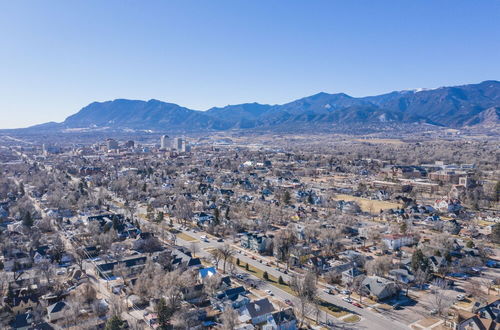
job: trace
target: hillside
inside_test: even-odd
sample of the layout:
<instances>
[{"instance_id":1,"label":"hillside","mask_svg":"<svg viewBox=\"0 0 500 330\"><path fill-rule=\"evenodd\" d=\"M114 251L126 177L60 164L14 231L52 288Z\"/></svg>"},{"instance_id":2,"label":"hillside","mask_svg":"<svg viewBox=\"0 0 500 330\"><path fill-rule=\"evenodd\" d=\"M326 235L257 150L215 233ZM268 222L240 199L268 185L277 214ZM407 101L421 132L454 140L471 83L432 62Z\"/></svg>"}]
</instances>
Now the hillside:
<instances>
[{"instance_id":1,"label":"hillside","mask_svg":"<svg viewBox=\"0 0 500 330\"><path fill-rule=\"evenodd\" d=\"M269 105L254 103L240 104L200 111L189 109L175 104L154 100L147 101L119 99L111 101L91 103L61 123L48 123L28 128L42 130L95 129L171 130L195 131L241 129L293 130L296 127L313 130L323 128L354 125L358 126L371 125L423 123L454 128L477 126L492 128L499 125L500 89L500 81L485 81L481 83L425 90L397 91L382 95L356 98L343 93L334 94L320 93L280 105Z\"/></svg>"}]
</instances>

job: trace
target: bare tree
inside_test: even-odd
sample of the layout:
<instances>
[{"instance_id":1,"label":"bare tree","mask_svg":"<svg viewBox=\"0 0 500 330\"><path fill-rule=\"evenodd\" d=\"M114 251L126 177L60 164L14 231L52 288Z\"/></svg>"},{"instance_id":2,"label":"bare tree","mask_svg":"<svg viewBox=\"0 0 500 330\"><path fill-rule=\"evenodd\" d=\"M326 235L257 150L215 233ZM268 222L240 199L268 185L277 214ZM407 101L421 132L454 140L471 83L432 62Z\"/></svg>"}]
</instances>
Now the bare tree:
<instances>
[{"instance_id":1,"label":"bare tree","mask_svg":"<svg viewBox=\"0 0 500 330\"><path fill-rule=\"evenodd\" d=\"M431 306L436 313L440 316L444 316L447 311L452 304L452 300L447 297L442 289L435 289L430 296L430 302Z\"/></svg>"},{"instance_id":2,"label":"bare tree","mask_svg":"<svg viewBox=\"0 0 500 330\"><path fill-rule=\"evenodd\" d=\"M176 201L175 205L174 216L184 225L186 225L188 221L190 221L193 215L192 206L190 201L184 196L180 196Z\"/></svg>"},{"instance_id":3,"label":"bare tree","mask_svg":"<svg viewBox=\"0 0 500 330\"><path fill-rule=\"evenodd\" d=\"M383 276L384 275L390 271L392 267L392 261L391 257L387 256L383 256L376 259L369 261L366 265L367 273L379 276Z\"/></svg>"},{"instance_id":4,"label":"bare tree","mask_svg":"<svg viewBox=\"0 0 500 330\"><path fill-rule=\"evenodd\" d=\"M224 244L222 247L218 247L216 250L218 251L221 256L223 260L223 273L227 272L226 271L226 263L231 259L235 252L233 248L228 244Z\"/></svg>"},{"instance_id":5,"label":"bare tree","mask_svg":"<svg viewBox=\"0 0 500 330\"><path fill-rule=\"evenodd\" d=\"M238 317L238 313L231 307L233 306L229 306L224 309L224 310L221 316L222 325L222 329L225 330L234 330L239 323Z\"/></svg>"},{"instance_id":6,"label":"bare tree","mask_svg":"<svg viewBox=\"0 0 500 330\"><path fill-rule=\"evenodd\" d=\"M208 277L206 277L203 282L203 288L205 292L208 296L213 296L219 289L221 285L221 281L222 279L218 274Z\"/></svg>"},{"instance_id":7,"label":"bare tree","mask_svg":"<svg viewBox=\"0 0 500 330\"><path fill-rule=\"evenodd\" d=\"M48 260L45 259L36 264L36 269L44 276L47 283L47 286L50 286L50 281L52 278L54 274L55 270L53 264Z\"/></svg>"},{"instance_id":8,"label":"bare tree","mask_svg":"<svg viewBox=\"0 0 500 330\"><path fill-rule=\"evenodd\" d=\"M299 328L302 327L304 321L306 317L311 311L313 309L312 306L317 300L317 288L316 277L314 273L309 272L302 278L296 275L293 276L290 282L290 288L294 291L298 298L299 303L297 307L297 311L300 318Z\"/></svg>"},{"instance_id":9,"label":"bare tree","mask_svg":"<svg viewBox=\"0 0 500 330\"><path fill-rule=\"evenodd\" d=\"M79 287L78 288L77 293L78 291L78 300L85 304L90 305L93 303L97 296L97 293L94 287L89 283L85 283Z\"/></svg>"},{"instance_id":10,"label":"bare tree","mask_svg":"<svg viewBox=\"0 0 500 330\"><path fill-rule=\"evenodd\" d=\"M483 291L481 286L481 282L477 280L470 280L464 285L464 289L467 293L469 295L473 297L478 301L480 302L484 302L487 300L487 296L485 292Z\"/></svg>"},{"instance_id":11,"label":"bare tree","mask_svg":"<svg viewBox=\"0 0 500 330\"><path fill-rule=\"evenodd\" d=\"M193 257L196 257L196 254L199 250L199 246L198 242L195 241L190 243L190 250L193 254Z\"/></svg>"},{"instance_id":12,"label":"bare tree","mask_svg":"<svg viewBox=\"0 0 500 330\"><path fill-rule=\"evenodd\" d=\"M212 253L212 256L214 263L215 268L218 268L219 266L219 264L223 257L222 256L222 255L218 249L214 249Z\"/></svg>"}]
</instances>

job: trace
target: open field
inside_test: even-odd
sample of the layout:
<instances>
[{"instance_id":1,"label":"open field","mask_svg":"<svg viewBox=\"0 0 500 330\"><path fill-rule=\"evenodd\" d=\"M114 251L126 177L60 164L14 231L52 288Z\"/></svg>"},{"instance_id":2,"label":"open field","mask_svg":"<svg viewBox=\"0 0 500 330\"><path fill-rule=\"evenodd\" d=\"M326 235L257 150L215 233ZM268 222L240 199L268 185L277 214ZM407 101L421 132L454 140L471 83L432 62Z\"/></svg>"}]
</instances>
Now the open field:
<instances>
[{"instance_id":1,"label":"open field","mask_svg":"<svg viewBox=\"0 0 500 330\"><path fill-rule=\"evenodd\" d=\"M371 200L366 198L351 196L352 195L337 194L335 197L336 200L353 201L357 202L362 210L362 211L372 213L378 214L382 210L390 209L402 206L398 203L376 200Z\"/></svg>"}]
</instances>

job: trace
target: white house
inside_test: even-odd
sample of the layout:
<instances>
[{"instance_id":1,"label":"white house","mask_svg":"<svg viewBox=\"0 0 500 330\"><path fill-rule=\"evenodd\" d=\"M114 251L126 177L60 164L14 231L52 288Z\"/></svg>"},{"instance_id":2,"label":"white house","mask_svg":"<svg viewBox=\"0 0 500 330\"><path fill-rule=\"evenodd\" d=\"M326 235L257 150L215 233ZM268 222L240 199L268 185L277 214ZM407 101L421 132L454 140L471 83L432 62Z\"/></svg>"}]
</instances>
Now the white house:
<instances>
[{"instance_id":1,"label":"white house","mask_svg":"<svg viewBox=\"0 0 500 330\"><path fill-rule=\"evenodd\" d=\"M383 241L387 247L388 248L392 250L396 250L402 247L403 246L408 246L413 244L414 243L414 239L413 235L409 234L404 235L400 234L391 234L383 236Z\"/></svg>"}]
</instances>

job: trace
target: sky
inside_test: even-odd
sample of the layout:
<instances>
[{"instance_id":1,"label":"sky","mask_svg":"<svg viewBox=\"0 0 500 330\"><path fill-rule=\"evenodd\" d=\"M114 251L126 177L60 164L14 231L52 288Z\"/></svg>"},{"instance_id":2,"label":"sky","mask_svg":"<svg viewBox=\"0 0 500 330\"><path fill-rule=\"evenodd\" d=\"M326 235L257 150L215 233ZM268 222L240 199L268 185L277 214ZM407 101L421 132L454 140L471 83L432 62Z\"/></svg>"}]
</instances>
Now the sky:
<instances>
[{"instance_id":1,"label":"sky","mask_svg":"<svg viewBox=\"0 0 500 330\"><path fill-rule=\"evenodd\" d=\"M376 0L301 0L161 0L118 0L52 1L0 0L0 128L15 128L52 121L59 122L91 102L121 98L149 100L157 99L200 110L216 106L249 102L280 104L323 91L329 93L344 92L353 96L375 95L396 90L477 83L486 80L500 80L500 0Z\"/></svg>"}]
</instances>

